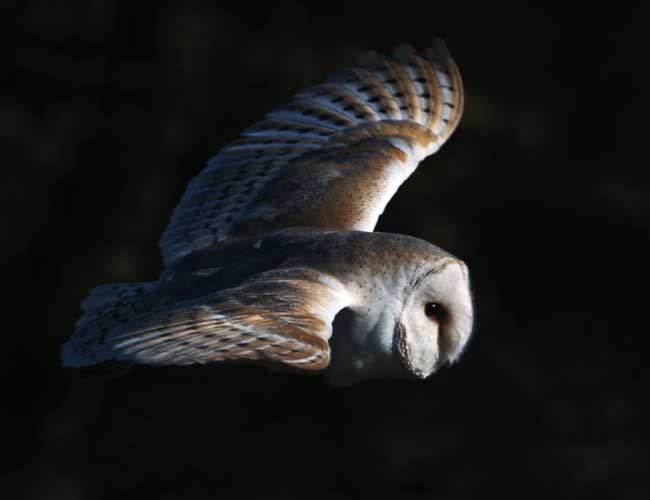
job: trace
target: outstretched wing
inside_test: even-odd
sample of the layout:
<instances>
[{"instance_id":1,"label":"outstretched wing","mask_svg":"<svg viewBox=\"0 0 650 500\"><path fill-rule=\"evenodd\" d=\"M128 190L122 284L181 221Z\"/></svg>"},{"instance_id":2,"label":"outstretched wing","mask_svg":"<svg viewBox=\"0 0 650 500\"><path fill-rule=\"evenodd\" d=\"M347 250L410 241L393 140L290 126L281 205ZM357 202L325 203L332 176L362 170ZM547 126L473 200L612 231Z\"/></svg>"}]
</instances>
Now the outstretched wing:
<instances>
[{"instance_id":1,"label":"outstretched wing","mask_svg":"<svg viewBox=\"0 0 650 500\"><path fill-rule=\"evenodd\" d=\"M68 368L82 368L114 361L134 364L167 365L203 364L222 361L270 361L305 370L319 370L328 367L330 356L328 340L331 335L331 324L336 313L350 303L349 296L344 287L335 277L311 269L298 268L286 270L275 270L262 273L241 285L194 299L160 307L125 321L111 323L114 327L106 328L106 321L98 323L95 315L79 322L76 333L63 347L63 363ZM120 311L115 311L110 317L119 316Z\"/></svg>"},{"instance_id":2,"label":"outstretched wing","mask_svg":"<svg viewBox=\"0 0 650 500\"><path fill-rule=\"evenodd\" d=\"M435 152L449 137L459 122L463 105L462 84L458 70L441 41L435 41L432 47L419 54L409 46L398 47L389 58L371 52L361 57L357 66L333 75L328 82L299 93L290 104L267 115L265 119L245 131L240 139L224 147L189 185L161 239L161 250L166 266L186 255L233 236L292 226L307 226L346 230L372 231L385 206L401 184L414 170L423 158Z\"/></svg>"}]
</instances>

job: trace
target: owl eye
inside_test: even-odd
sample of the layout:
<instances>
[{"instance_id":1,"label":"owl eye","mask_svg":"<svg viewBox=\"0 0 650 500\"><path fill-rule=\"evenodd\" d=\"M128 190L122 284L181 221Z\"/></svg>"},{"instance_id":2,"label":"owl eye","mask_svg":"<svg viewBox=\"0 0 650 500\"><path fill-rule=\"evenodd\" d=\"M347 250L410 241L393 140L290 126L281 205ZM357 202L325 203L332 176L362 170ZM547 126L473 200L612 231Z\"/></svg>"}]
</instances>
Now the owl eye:
<instances>
[{"instance_id":1,"label":"owl eye","mask_svg":"<svg viewBox=\"0 0 650 500\"><path fill-rule=\"evenodd\" d=\"M426 303L425 305L425 309L424 311L426 316L430 318L439 319L442 314L442 308L439 304L435 303Z\"/></svg>"}]
</instances>

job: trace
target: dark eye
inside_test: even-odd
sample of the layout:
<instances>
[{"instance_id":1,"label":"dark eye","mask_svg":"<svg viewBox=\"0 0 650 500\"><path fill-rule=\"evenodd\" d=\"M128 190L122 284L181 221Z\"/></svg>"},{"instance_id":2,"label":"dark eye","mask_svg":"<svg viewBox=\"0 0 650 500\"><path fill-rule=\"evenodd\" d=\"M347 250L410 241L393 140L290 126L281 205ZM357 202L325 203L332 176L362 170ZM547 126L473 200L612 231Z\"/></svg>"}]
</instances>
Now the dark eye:
<instances>
[{"instance_id":1,"label":"dark eye","mask_svg":"<svg viewBox=\"0 0 650 500\"><path fill-rule=\"evenodd\" d=\"M441 316L442 312L442 308L439 304L435 303L426 303L425 308L425 314L427 317L434 318L438 319Z\"/></svg>"}]
</instances>

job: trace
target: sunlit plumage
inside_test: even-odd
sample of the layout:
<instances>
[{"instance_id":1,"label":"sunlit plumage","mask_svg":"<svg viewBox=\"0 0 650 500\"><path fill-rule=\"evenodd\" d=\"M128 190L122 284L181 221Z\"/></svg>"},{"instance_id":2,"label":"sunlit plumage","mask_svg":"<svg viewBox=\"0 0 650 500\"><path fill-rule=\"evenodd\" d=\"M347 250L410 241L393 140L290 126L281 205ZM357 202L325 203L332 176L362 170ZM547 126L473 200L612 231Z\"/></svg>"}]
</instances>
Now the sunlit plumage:
<instances>
[{"instance_id":1,"label":"sunlit plumage","mask_svg":"<svg viewBox=\"0 0 650 500\"><path fill-rule=\"evenodd\" d=\"M411 237L372 232L386 204L423 158L436 152L455 130L463 109L463 91L458 70L441 41L419 54L409 46L398 47L389 58L371 52L361 57L356 67L334 74L326 83L298 93L291 103L268 114L263 120L242 133L242 138L224 147L189 185L160 241L165 268L158 282L99 286L82 305L84 312L71 339L62 347L63 366L97 372L131 364L182 365L227 361L265 362L302 370L324 371L333 383L348 383L372 377L428 376L441 365L458 357L470 334L473 315L466 264L433 245Z\"/></svg>"}]
</instances>

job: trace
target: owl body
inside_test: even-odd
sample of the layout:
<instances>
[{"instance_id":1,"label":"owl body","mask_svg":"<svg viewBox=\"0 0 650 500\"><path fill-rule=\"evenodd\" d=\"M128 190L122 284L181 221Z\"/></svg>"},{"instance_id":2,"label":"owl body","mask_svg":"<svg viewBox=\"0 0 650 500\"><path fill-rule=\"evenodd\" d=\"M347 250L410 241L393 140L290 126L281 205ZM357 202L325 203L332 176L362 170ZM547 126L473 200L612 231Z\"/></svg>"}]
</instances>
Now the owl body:
<instances>
[{"instance_id":1,"label":"owl body","mask_svg":"<svg viewBox=\"0 0 650 500\"><path fill-rule=\"evenodd\" d=\"M347 384L365 379L391 377L424 378L458 357L470 335L473 317L467 268L463 262L430 243L409 236L372 232L385 205L422 158L436 151L456 127L462 108L462 89L457 69L439 41L422 56L407 47L396 50L393 59L367 54L360 67L338 76L332 82L300 93L292 104L273 113L243 134L243 138L225 147L191 183L160 242L166 267L157 282L104 285L94 289L81 306L85 313L77 323L75 335L62 347L63 366L78 369L134 364L183 365L233 361L279 364L297 371L322 371L332 384Z\"/></svg>"}]
</instances>

